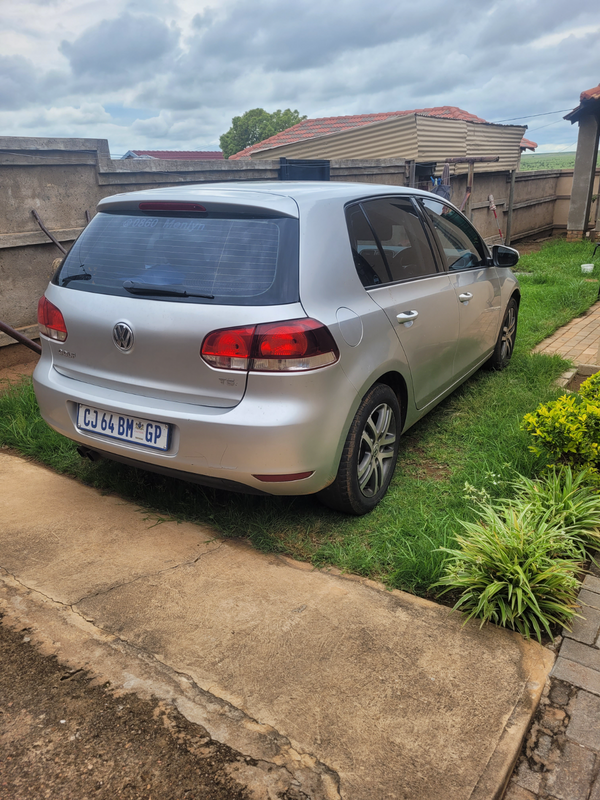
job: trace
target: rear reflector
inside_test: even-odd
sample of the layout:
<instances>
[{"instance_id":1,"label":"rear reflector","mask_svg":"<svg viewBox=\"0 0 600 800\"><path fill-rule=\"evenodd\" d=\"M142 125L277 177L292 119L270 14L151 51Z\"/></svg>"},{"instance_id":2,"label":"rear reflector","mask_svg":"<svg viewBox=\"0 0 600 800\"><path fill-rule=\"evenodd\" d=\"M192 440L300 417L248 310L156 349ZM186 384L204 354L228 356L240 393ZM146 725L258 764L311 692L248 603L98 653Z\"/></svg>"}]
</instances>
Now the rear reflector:
<instances>
[{"instance_id":1,"label":"rear reflector","mask_svg":"<svg viewBox=\"0 0 600 800\"><path fill-rule=\"evenodd\" d=\"M62 314L58 308L43 296L39 299L38 308L38 324L40 332L49 338L57 341L64 342L67 338L67 328Z\"/></svg>"},{"instance_id":2,"label":"rear reflector","mask_svg":"<svg viewBox=\"0 0 600 800\"><path fill-rule=\"evenodd\" d=\"M339 357L339 351L331 333L326 326L316 320L308 318L252 326L223 329L211 332L204 340L201 350L202 357L209 365L219 369L266 371L304 371L316 369L335 363Z\"/></svg>"},{"instance_id":3,"label":"rear reflector","mask_svg":"<svg viewBox=\"0 0 600 800\"><path fill-rule=\"evenodd\" d=\"M139 209L145 211L163 211L196 212L206 212L206 208L200 204L196 203L188 202L162 201L146 201L139 203Z\"/></svg>"},{"instance_id":4,"label":"rear reflector","mask_svg":"<svg viewBox=\"0 0 600 800\"><path fill-rule=\"evenodd\" d=\"M305 479L306 478L314 474L314 471L309 471L300 473L293 474L271 475L253 475L253 477L262 482L287 482Z\"/></svg>"}]
</instances>

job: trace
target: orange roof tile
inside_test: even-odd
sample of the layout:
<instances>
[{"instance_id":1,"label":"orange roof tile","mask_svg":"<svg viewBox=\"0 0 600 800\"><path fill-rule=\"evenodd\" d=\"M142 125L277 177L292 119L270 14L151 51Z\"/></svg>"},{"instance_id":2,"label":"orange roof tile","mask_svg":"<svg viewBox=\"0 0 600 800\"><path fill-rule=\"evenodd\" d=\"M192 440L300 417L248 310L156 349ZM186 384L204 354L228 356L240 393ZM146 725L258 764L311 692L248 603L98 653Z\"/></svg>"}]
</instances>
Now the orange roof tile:
<instances>
[{"instance_id":1,"label":"orange roof tile","mask_svg":"<svg viewBox=\"0 0 600 800\"><path fill-rule=\"evenodd\" d=\"M527 149L534 150L537 148L538 144L534 142L523 137L520 144L520 148L523 150Z\"/></svg>"},{"instance_id":2,"label":"orange roof tile","mask_svg":"<svg viewBox=\"0 0 600 800\"><path fill-rule=\"evenodd\" d=\"M563 118L570 121L572 124L578 121L582 115L586 115L590 110L598 114L598 101L600 101L600 85L585 91L580 94L580 104L565 116Z\"/></svg>"},{"instance_id":3,"label":"orange roof tile","mask_svg":"<svg viewBox=\"0 0 600 800\"><path fill-rule=\"evenodd\" d=\"M600 99L600 83L599 85L591 89L582 92L580 96L580 102L583 102L587 100L596 100Z\"/></svg>"},{"instance_id":4,"label":"orange roof tile","mask_svg":"<svg viewBox=\"0 0 600 800\"><path fill-rule=\"evenodd\" d=\"M401 111L310 119L305 120L288 129L258 143L254 144L231 156L230 160L249 157L251 153L345 131L353 128L384 121L396 117L414 114L483 123L487 121L457 107L445 106L438 107Z\"/></svg>"},{"instance_id":5,"label":"orange roof tile","mask_svg":"<svg viewBox=\"0 0 600 800\"><path fill-rule=\"evenodd\" d=\"M159 151L137 150L130 151L138 156L146 156L159 159L178 160L222 160L224 157L221 151Z\"/></svg>"}]
</instances>

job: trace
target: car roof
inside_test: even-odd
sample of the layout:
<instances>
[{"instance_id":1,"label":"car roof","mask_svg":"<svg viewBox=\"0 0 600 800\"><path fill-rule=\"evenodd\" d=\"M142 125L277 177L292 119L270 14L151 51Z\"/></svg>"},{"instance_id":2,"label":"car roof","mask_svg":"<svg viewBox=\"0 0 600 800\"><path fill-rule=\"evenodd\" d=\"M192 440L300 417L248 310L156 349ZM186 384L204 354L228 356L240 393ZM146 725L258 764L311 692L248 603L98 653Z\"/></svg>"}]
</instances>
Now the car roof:
<instances>
[{"instance_id":1,"label":"car roof","mask_svg":"<svg viewBox=\"0 0 600 800\"><path fill-rule=\"evenodd\" d=\"M142 190L108 197L99 202L99 210L109 210L114 206L153 200L202 202L202 200L267 208L293 214L293 209L312 204L317 201L336 200L344 203L372 196L410 194L431 197L431 193L407 187L354 182L320 181L230 181L232 182L191 184Z\"/></svg>"}]
</instances>

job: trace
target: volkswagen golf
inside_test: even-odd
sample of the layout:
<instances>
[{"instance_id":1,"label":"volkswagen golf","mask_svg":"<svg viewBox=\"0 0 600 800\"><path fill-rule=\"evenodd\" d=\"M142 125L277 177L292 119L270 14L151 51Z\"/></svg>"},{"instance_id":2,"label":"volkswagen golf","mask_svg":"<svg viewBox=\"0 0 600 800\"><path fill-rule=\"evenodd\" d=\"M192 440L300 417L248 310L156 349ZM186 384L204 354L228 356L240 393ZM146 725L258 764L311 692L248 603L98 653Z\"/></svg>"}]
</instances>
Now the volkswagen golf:
<instances>
[{"instance_id":1,"label":"volkswagen golf","mask_svg":"<svg viewBox=\"0 0 600 800\"><path fill-rule=\"evenodd\" d=\"M111 459L213 487L274 495L317 494L329 507L358 516L371 510L386 493L394 472L401 434L482 366L503 369L509 362L515 342L520 292L511 268L519 261L517 251L499 244L489 249L468 219L454 206L431 193L401 187L331 182L243 183L178 186L111 196L101 201L97 213L55 272L37 310L43 352L33 378L42 416L54 429L78 443L81 456Z\"/></svg>"}]
</instances>

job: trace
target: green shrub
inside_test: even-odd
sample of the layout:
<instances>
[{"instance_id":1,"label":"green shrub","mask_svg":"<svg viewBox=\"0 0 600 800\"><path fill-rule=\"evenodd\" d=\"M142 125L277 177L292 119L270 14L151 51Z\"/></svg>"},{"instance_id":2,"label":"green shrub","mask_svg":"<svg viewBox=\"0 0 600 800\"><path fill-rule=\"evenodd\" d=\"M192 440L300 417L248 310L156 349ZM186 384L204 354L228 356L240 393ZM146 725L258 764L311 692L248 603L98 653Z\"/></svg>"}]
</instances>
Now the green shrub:
<instances>
[{"instance_id":1,"label":"green shrub","mask_svg":"<svg viewBox=\"0 0 600 800\"><path fill-rule=\"evenodd\" d=\"M555 401L540 405L534 412L525 415L522 422L522 428L531 434L536 442L529 449L538 455L549 455L555 463L564 463L596 471L600 457L600 406L586 397L576 394L562 396Z\"/></svg>"},{"instance_id":2,"label":"green shrub","mask_svg":"<svg viewBox=\"0 0 600 800\"><path fill-rule=\"evenodd\" d=\"M598 474L591 470L584 469L574 473L570 466L551 467L543 476L534 480L521 476L511 484L514 492L513 506L528 507L532 519L542 520L555 527L560 529L580 543L585 550L584 558L593 558L595 550L600 547L600 494L598 490Z\"/></svg>"},{"instance_id":3,"label":"green shrub","mask_svg":"<svg viewBox=\"0 0 600 800\"><path fill-rule=\"evenodd\" d=\"M600 372L598 372L586 379L581 385L579 391L580 395L590 401L600 405Z\"/></svg>"},{"instance_id":4,"label":"green shrub","mask_svg":"<svg viewBox=\"0 0 600 800\"><path fill-rule=\"evenodd\" d=\"M528 639L533 635L541 642L542 631L552 638L552 625L567 626L576 613L579 584L577 577L583 568L582 549L579 543L562 529L551 524L550 517L539 517L528 504L521 508L509 505L503 510L487 505L480 505L481 518L479 522L461 522L466 534L456 536L458 548L440 548L449 555L445 576L435 585L445 587L442 593L452 590L460 590L461 596L453 608L462 610L468 619L479 617L482 625L487 621L518 631Z\"/></svg>"}]
</instances>

